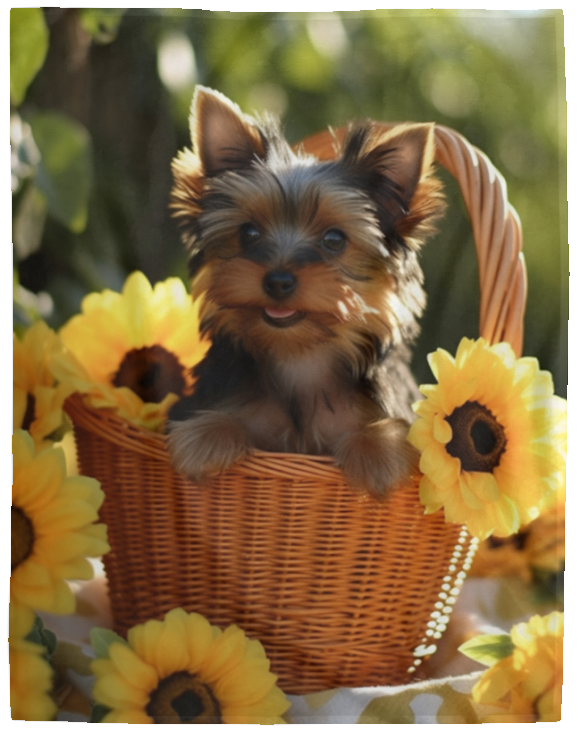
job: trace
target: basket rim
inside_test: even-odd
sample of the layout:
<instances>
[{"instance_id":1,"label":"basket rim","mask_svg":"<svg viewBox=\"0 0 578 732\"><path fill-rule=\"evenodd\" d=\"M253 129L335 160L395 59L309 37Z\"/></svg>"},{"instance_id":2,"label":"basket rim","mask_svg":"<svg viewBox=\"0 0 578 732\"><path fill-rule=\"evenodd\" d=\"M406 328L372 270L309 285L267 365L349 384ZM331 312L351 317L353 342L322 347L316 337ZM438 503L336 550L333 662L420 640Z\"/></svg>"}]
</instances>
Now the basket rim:
<instances>
[{"instance_id":1,"label":"basket rim","mask_svg":"<svg viewBox=\"0 0 578 732\"><path fill-rule=\"evenodd\" d=\"M65 411L75 425L100 436L110 442L164 463L170 463L170 458L166 448L167 436L132 423L116 414L113 410L93 407L87 403L83 394L75 393L68 397L65 403ZM339 480L343 475L331 456L273 452L255 450L246 459L230 467L239 473L252 475L318 478Z\"/></svg>"}]
</instances>

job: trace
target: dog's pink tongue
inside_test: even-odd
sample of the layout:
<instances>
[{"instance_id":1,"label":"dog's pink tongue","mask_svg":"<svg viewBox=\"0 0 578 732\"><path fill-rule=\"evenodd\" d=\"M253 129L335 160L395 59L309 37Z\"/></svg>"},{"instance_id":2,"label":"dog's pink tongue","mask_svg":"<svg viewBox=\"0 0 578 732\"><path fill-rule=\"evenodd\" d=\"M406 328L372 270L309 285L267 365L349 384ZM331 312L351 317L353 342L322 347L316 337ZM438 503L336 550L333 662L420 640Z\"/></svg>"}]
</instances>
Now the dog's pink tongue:
<instances>
[{"instance_id":1,"label":"dog's pink tongue","mask_svg":"<svg viewBox=\"0 0 578 732\"><path fill-rule=\"evenodd\" d=\"M279 310L267 308L266 307L265 311L268 316L275 319L281 319L288 318L295 314L296 310L292 309L287 309Z\"/></svg>"}]
</instances>

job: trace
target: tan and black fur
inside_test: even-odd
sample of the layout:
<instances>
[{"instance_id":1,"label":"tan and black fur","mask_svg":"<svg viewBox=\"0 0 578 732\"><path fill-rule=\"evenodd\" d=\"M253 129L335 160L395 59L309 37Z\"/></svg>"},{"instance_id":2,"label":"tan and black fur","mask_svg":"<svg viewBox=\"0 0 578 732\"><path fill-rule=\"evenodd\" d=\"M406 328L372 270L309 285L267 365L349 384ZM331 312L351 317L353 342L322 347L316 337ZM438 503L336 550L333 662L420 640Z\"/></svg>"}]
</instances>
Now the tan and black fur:
<instances>
[{"instance_id":1,"label":"tan and black fur","mask_svg":"<svg viewBox=\"0 0 578 732\"><path fill-rule=\"evenodd\" d=\"M291 150L275 121L250 119L222 95L199 86L193 102L192 123L193 150L185 150L174 160L173 212L181 223L189 252L193 297L201 299L201 330L213 342L204 360L195 368L196 384L193 396L178 403L171 414L168 443L175 468L199 483L257 449L333 456L352 486L382 496L409 476L416 466L416 452L405 440L412 414L410 404L419 396L408 367L411 344L418 332L417 320L425 303L417 251L443 208L440 183L432 175L434 148L432 124L402 125L387 132L371 121L351 127L331 163Z\"/></svg>"}]
</instances>

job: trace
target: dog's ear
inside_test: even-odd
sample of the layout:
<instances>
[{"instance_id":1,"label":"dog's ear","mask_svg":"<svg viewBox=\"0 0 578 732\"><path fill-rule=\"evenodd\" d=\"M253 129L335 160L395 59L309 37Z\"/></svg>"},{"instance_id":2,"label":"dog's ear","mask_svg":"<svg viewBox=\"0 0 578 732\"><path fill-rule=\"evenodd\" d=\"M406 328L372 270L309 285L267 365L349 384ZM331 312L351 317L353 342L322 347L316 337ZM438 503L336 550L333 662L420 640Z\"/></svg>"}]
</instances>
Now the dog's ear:
<instances>
[{"instance_id":1,"label":"dog's ear","mask_svg":"<svg viewBox=\"0 0 578 732\"><path fill-rule=\"evenodd\" d=\"M444 208L440 182L432 176L435 153L434 124L414 124L400 125L388 130L374 123L369 123L351 129L343 144L342 162L353 175L355 182L374 200L381 229L390 243L417 248L421 237L427 233Z\"/></svg>"},{"instance_id":2,"label":"dog's ear","mask_svg":"<svg viewBox=\"0 0 578 732\"><path fill-rule=\"evenodd\" d=\"M255 159L264 157L264 145L259 130L249 117L245 116L236 105L220 93L198 85L193 98L190 123L194 151L200 160L204 175L210 177L229 170L237 170L249 167Z\"/></svg>"},{"instance_id":3,"label":"dog's ear","mask_svg":"<svg viewBox=\"0 0 578 732\"><path fill-rule=\"evenodd\" d=\"M264 157L264 144L259 131L249 118L243 115L239 108L223 95L210 89L198 86L193 97L190 120L193 149L185 149L179 152L172 162L174 184L172 189L170 206L174 216L179 222L185 244L192 254L191 269L197 266L202 252L198 252L198 240L197 219L201 211L202 201L206 191L206 179L229 170L239 170L250 166L256 157Z\"/></svg>"}]
</instances>

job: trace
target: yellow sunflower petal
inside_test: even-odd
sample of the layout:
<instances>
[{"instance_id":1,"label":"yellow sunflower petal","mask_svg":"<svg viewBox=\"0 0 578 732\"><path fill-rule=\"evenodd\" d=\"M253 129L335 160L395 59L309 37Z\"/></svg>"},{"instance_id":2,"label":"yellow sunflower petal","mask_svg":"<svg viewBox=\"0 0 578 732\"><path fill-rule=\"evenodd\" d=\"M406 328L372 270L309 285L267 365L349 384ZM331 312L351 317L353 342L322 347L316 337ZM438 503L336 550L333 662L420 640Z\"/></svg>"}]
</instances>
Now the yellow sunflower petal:
<instances>
[{"instance_id":1,"label":"yellow sunflower petal","mask_svg":"<svg viewBox=\"0 0 578 732\"><path fill-rule=\"evenodd\" d=\"M75 598L69 586L61 579L50 577L47 583L30 584L25 581L31 578L28 572L24 581L21 577L25 570L19 571L19 567L12 574L10 592L12 597L19 602L35 609L56 614L72 614L76 606ZM31 566L29 562L27 569Z\"/></svg>"},{"instance_id":2,"label":"yellow sunflower petal","mask_svg":"<svg viewBox=\"0 0 578 732\"><path fill-rule=\"evenodd\" d=\"M211 648L211 654L205 661L202 671L202 680L208 684L212 684L219 678L223 676L240 663L243 656L245 643L245 637L242 631L236 626L232 625L225 630L220 637L215 640Z\"/></svg>"},{"instance_id":3,"label":"yellow sunflower petal","mask_svg":"<svg viewBox=\"0 0 578 732\"><path fill-rule=\"evenodd\" d=\"M537 359L533 358L522 358L516 363L514 382L516 387L524 398L529 401L538 401L544 398L550 397L553 393L554 387L552 375L548 372L539 370L539 365Z\"/></svg>"},{"instance_id":4,"label":"yellow sunflower petal","mask_svg":"<svg viewBox=\"0 0 578 732\"><path fill-rule=\"evenodd\" d=\"M178 613L171 611L167 615L157 642L156 653L156 661L155 666L158 670L161 677L167 676L176 671L187 670L189 660L186 646L182 640L185 635L185 624L184 619L181 614L185 612L183 610Z\"/></svg>"},{"instance_id":5,"label":"yellow sunflower petal","mask_svg":"<svg viewBox=\"0 0 578 732\"><path fill-rule=\"evenodd\" d=\"M62 561L54 571L55 576L65 579L71 576L79 580L89 580L93 578L94 574L94 569L92 564L84 557L77 557L72 559Z\"/></svg>"},{"instance_id":6,"label":"yellow sunflower petal","mask_svg":"<svg viewBox=\"0 0 578 732\"><path fill-rule=\"evenodd\" d=\"M119 643L112 643L109 647L109 657L117 672L128 682L137 687L149 692L157 686L159 679L159 675L155 668L144 662L131 648Z\"/></svg>"},{"instance_id":7,"label":"yellow sunflower petal","mask_svg":"<svg viewBox=\"0 0 578 732\"><path fill-rule=\"evenodd\" d=\"M527 674L521 684L521 688L525 696L536 700L543 692L547 688L552 688L554 684L555 671L551 656L549 659L547 654L543 652L539 654L542 663L536 663L531 674Z\"/></svg>"},{"instance_id":8,"label":"yellow sunflower petal","mask_svg":"<svg viewBox=\"0 0 578 732\"><path fill-rule=\"evenodd\" d=\"M145 708L149 700L149 695L145 690L134 685L126 680L123 676L116 672L113 672L105 676L98 677L95 682L93 691L94 697L99 703L111 708L121 705L124 707L135 708Z\"/></svg>"},{"instance_id":9,"label":"yellow sunflower petal","mask_svg":"<svg viewBox=\"0 0 578 732\"><path fill-rule=\"evenodd\" d=\"M519 531L521 522L519 509L515 502L506 495L501 495L499 500L492 504L493 514L492 523L486 527L486 537L490 532L493 526L495 526L493 533L498 537L508 536Z\"/></svg>"},{"instance_id":10,"label":"yellow sunflower petal","mask_svg":"<svg viewBox=\"0 0 578 732\"><path fill-rule=\"evenodd\" d=\"M536 702L536 707L538 714L538 720L541 722L556 722L561 721L562 693L562 685L561 680L553 685L553 687L544 692Z\"/></svg>"},{"instance_id":11,"label":"yellow sunflower petal","mask_svg":"<svg viewBox=\"0 0 578 732\"><path fill-rule=\"evenodd\" d=\"M428 355L428 360L431 370L438 382L453 378L455 374L455 360L446 350L439 348L435 352Z\"/></svg>"},{"instance_id":12,"label":"yellow sunflower petal","mask_svg":"<svg viewBox=\"0 0 578 732\"><path fill-rule=\"evenodd\" d=\"M419 466L421 471L430 478L431 481L437 485L446 485L450 486L459 480L460 474L460 463L458 459L447 454L444 446L432 441L423 451L420 457Z\"/></svg>"},{"instance_id":13,"label":"yellow sunflower petal","mask_svg":"<svg viewBox=\"0 0 578 732\"><path fill-rule=\"evenodd\" d=\"M123 293L128 319L131 325L130 335L131 339L131 346L136 347L140 347L144 345L150 345L148 339L150 330L151 316L151 308L149 304L153 295L153 291L151 286L146 277L140 272L134 272L128 277L123 289Z\"/></svg>"},{"instance_id":14,"label":"yellow sunflower petal","mask_svg":"<svg viewBox=\"0 0 578 732\"><path fill-rule=\"evenodd\" d=\"M460 476L459 482L461 497L468 508L479 512L483 507L483 502L477 498L474 485L478 476L476 474L463 471Z\"/></svg>"},{"instance_id":15,"label":"yellow sunflower petal","mask_svg":"<svg viewBox=\"0 0 578 732\"><path fill-rule=\"evenodd\" d=\"M138 710L132 709L125 709L121 710L115 710L108 713L105 716L101 721L104 723L121 723L144 724L152 723L154 721L145 712L139 709Z\"/></svg>"},{"instance_id":16,"label":"yellow sunflower petal","mask_svg":"<svg viewBox=\"0 0 578 732\"><path fill-rule=\"evenodd\" d=\"M526 623L520 623L513 627L510 635L513 645L513 653L487 670L473 689L473 697L476 702L487 703L500 703L511 716L507 721L516 720L516 716L523 715L530 717L518 721L554 721L559 718L561 699L562 677L562 657L563 613L554 612L545 617L534 616Z\"/></svg>"},{"instance_id":17,"label":"yellow sunflower petal","mask_svg":"<svg viewBox=\"0 0 578 732\"><path fill-rule=\"evenodd\" d=\"M442 349L438 349L436 353L431 355L430 365L439 383L445 385L444 389L438 391L438 398L444 415L448 415L452 413L454 406L463 404L469 397L476 383L471 379L458 378L458 371L454 360L447 352Z\"/></svg>"},{"instance_id":18,"label":"yellow sunflower petal","mask_svg":"<svg viewBox=\"0 0 578 732\"><path fill-rule=\"evenodd\" d=\"M433 437L439 442L444 445L451 441L452 437L452 430L450 424L445 418L438 414L434 416L433 425Z\"/></svg>"},{"instance_id":19,"label":"yellow sunflower petal","mask_svg":"<svg viewBox=\"0 0 578 732\"><path fill-rule=\"evenodd\" d=\"M417 419L410 427L407 438L408 442L419 450L424 449L431 439L431 428L427 421L423 419Z\"/></svg>"},{"instance_id":20,"label":"yellow sunflower petal","mask_svg":"<svg viewBox=\"0 0 578 732\"><path fill-rule=\"evenodd\" d=\"M97 481L80 477L69 480L66 476L66 461L62 448L53 446L37 451L29 435L21 430L14 433L13 524L15 547L20 547L13 557L13 568L10 583L10 595L23 604L32 608L53 613L72 613L75 606L74 596L65 580L92 578L92 566L86 561L86 556L100 556L93 551L108 550L108 545L103 541L107 531L103 524L96 533L94 523L99 518L93 506L103 500L92 495L101 492ZM68 489L76 486L80 497ZM31 531L26 531L26 523L31 527ZM84 500L90 494L91 502Z\"/></svg>"},{"instance_id":21,"label":"yellow sunflower petal","mask_svg":"<svg viewBox=\"0 0 578 732\"><path fill-rule=\"evenodd\" d=\"M229 704L243 703L249 705L257 703L264 698L276 682L276 677L267 669L250 667L234 669L214 683L214 693L225 707Z\"/></svg>"},{"instance_id":22,"label":"yellow sunflower petal","mask_svg":"<svg viewBox=\"0 0 578 732\"><path fill-rule=\"evenodd\" d=\"M193 303L182 282L174 277L152 287L143 273L135 272L128 277L121 293L104 292L92 293L83 300L81 314L74 317L61 329L60 336L68 352L52 360L52 371L64 384L68 379L75 389L85 395L88 402L93 408L112 408L124 419L152 430L164 430L168 410L181 395L191 393L193 386L192 367L204 357L209 344L199 336L198 303ZM144 388L141 382L131 381L135 362L146 368L160 369L165 378L156 380L162 386L158 393Z\"/></svg>"},{"instance_id":23,"label":"yellow sunflower petal","mask_svg":"<svg viewBox=\"0 0 578 732\"><path fill-rule=\"evenodd\" d=\"M508 370L513 370L515 367L517 359L513 350L510 344L506 342L500 342L490 346L490 350L499 357L499 362L503 363Z\"/></svg>"},{"instance_id":24,"label":"yellow sunflower petal","mask_svg":"<svg viewBox=\"0 0 578 732\"><path fill-rule=\"evenodd\" d=\"M280 722L280 716L288 707L288 701L276 685L276 678L269 670L269 662L260 643L248 640L239 628L231 626L224 631L210 624L200 615L177 608L167 613L163 621L151 621L131 628L127 635L129 647L113 644L109 648L110 658L94 660L92 667L97 679L94 688L94 696L98 702L112 708L106 720L118 722L135 720L144 723L161 722L165 717L153 718L147 715L165 714L158 705L163 694L177 693L181 695L189 682L194 694L201 683L207 687L205 696L216 700L223 722L272 723ZM187 717L176 721L194 721ZM184 658L189 660L189 665L184 665ZM171 699L164 696L170 705Z\"/></svg>"},{"instance_id":25,"label":"yellow sunflower petal","mask_svg":"<svg viewBox=\"0 0 578 732\"><path fill-rule=\"evenodd\" d=\"M273 686L264 698L253 704L247 704L243 703L235 704L228 704L226 709L223 712L223 722L231 724L282 724L286 723L281 716L290 708L290 703L286 696L277 686Z\"/></svg>"},{"instance_id":26,"label":"yellow sunflower petal","mask_svg":"<svg viewBox=\"0 0 578 732\"><path fill-rule=\"evenodd\" d=\"M9 638L13 640L25 639L32 629L35 617L35 613L28 607L11 600L9 604Z\"/></svg>"},{"instance_id":27,"label":"yellow sunflower petal","mask_svg":"<svg viewBox=\"0 0 578 732\"><path fill-rule=\"evenodd\" d=\"M23 428L29 431L37 447L50 442L50 438L55 431L64 432L68 427L62 408L65 399L70 392L61 385L57 384L50 368L51 357L63 351L63 346L58 336L42 321L38 321L28 328L21 340L13 333L13 363L14 401L13 430Z\"/></svg>"},{"instance_id":28,"label":"yellow sunflower petal","mask_svg":"<svg viewBox=\"0 0 578 732\"><path fill-rule=\"evenodd\" d=\"M183 642L186 644L188 656L188 670L195 675L201 667L205 659L214 640L211 625L203 616L192 612L188 617L185 637Z\"/></svg>"},{"instance_id":29,"label":"yellow sunflower petal","mask_svg":"<svg viewBox=\"0 0 578 732\"><path fill-rule=\"evenodd\" d=\"M38 558L32 554L30 561L23 562L18 566L14 568L12 572L13 576L18 576L18 582L16 585L28 586L28 588L36 587L41 588L44 586L49 587L53 579L48 567L38 561ZM11 591L17 590L17 587L11 587Z\"/></svg>"},{"instance_id":30,"label":"yellow sunflower petal","mask_svg":"<svg viewBox=\"0 0 578 732\"><path fill-rule=\"evenodd\" d=\"M57 709L56 705L50 695L52 684L53 672L49 664L42 656L43 649L35 644L22 640L17 640L9 642L10 683L10 696L11 718L15 720L36 721L49 721L54 720Z\"/></svg>"},{"instance_id":31,"label":"yellow sunflower petal","mask_svg":"<svg viewBox=\"0 0 578 732\"><path fill-rule=\"evenodd\" d=\"M264 647L261 642L255 639L250 640L248 639L246 643L245 653L243 659L243 663L250 660L255 661L262 661L269 664Z\"/></svg>"},{"instance_id":32,"label":"yellow sunflower petal","mask_svg":"<svg viewBox=\"0 0 578 732\"><path fill-rule=\"evenodd\" d=\"M500 699L508 693L519 681L519 675L514 673L511 661L509 657L498 662L487 671L477 683L472 690L472 694L473 698L476 703L491 703Z\"/></svg>"},{"instance_id":33,"label":"yellow sunflower petal","mask_svg":"<svg viewBox=\"0 0 578 732\"><path fill-rule=\"evenodd\" d=\"M430 364L439 384L420 387L425 399L413 406L418 418L411 428L407 439L421 451L420 468L429 481L422 482L421 497L429 512L443 505L447 520L463 522L480 537L493 532L502 537L519 530L520 522L532 521L549 500L548 496L558 489L564 474L566 429L565 401L553 396L551 375L540 371L536 359L517 359L509 344L490 345L482 339L475 341L462 339L454 359L441 349L429 355Z\"/></svg>"},{"instance_id":34,"label":"yellow sunflower petal","mask_svg":"<svg viewBox=\"0 0 578 732\"><path fill-rule=\"evenodd\" d=\"M65 477L66 465L63 452L59 449L49 450L42 450L34 455L34 445L29 434L20 430L13 436L15 463L13 489L13 502L25 511L30 507L35 506L40 510L51 504L58 492ZM19 446L23 441L27 441L33 452L22 453L23 459L18 452Z\"/></svg>"},{"instance_id":35,"label":"yellow sunflower petal","mask_svg":"<svg viewBox=\"0 0 578 732\"><path fill-rule=\"evenodd\" d=\"M57 430L63 424L63 413L62 409L63 403L62 392L54 386L49 387L38 385L33 389L33 394L35 402L34 419L29 427L30 434L39 438L49 435Z\"/></svg>"},{"instance_id":36,"label":"yellow sunflower petal","mask_svg":"<svg viewBox=\"0 0 578 732\"><path fill-rule=\"evenodd\" d=\"M155 667L156 661L156 649L162 630L162 623L158 620L150 620L145 623L135 626L128 631L127 638L129 644L142 659L148 664Z\"/></svg>"},{"instance_id":37,"label":"yellow sunflower petal","mask_svg":"<svg viewBox=\"0 0 578 732\"><path fill-rule=\"evenodd\" d=\"M81 559L85 562L84 557L98 557L106 553L110 548L106 539L106 527L102 525L97 525L104 537L92 535L93 526L82 527L76 532L71 532L58 536L46 535L36 538L35 547L37 558L41 561L45 554L49 552L51 564L63 564ZM82 577L75 577L76 580Z\"/></svg>"},{"instance_id":38,"label":"yellow sunflower petal","mask_svg":"<svg viewBox=\"0 0 578 732\"><path fill-rule=\"evenodd\" d=\"M27 588L25 595L21 590L20 595L21 600L26 602L36 609L60 615L68 615L74 613L76 606L76 599L69 585L65 580L58 578L51 578L51 582L49 586L43 587Z\"/></svg>"},{"instance_id":39,"label":"yellow sunflower petal","mask_svg":"<svg viewBox=\"0 0 578 732\"><path fill-rule=\"evenodd\" d=\"M480 501L487 502L492 502L497 501L500 495L500 491L495 477L493 473L479 472L480 473L470 474L470 479L468 482L468 486L474 494Z\"/></svg>"},{"instance_id":40,"label":"yellow sunflower petal","mask_svg":"<svg viewBox=\"0 0 578 732\"><path fill-rule=\"evenodd\" d=\"M415 410L416 412L421 413L423 409L427 412L431 411L433 413L438 412L441 405L435 403L438 395L438 389L437 385L429 384L419 385L419 390L426 399L421 399L414 404ZM433 403L433 409L431 406Z\"/></svg>"},{"instance_id":41,"label":"yellow sunflower petal","mask_svg":"<svg viewBox=\"0 0 578 732\"><path fill-rule=\"evenodd\" d=\"M432 513L440 509L444 504L444 496L426 475L421 478L420 485L420 500L425 509L425 513L428 514Z\"/></svg>"},{"instance_id":42,"label":"yellow sunflower petal","mask_svg":"<svg viewBox=\"0 0 578 732\"><path fill-rule=\"evenodd\" d=\"M44 511L44 521L46 530L57 534L64 531L73 531L79 527L97 520L98 514L93 507L84 502L80 502L75 506L71 506L63 501L54 500Z\"/></svg>"}]
</instances>

